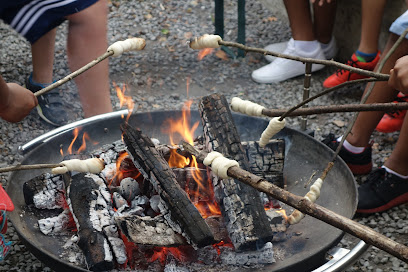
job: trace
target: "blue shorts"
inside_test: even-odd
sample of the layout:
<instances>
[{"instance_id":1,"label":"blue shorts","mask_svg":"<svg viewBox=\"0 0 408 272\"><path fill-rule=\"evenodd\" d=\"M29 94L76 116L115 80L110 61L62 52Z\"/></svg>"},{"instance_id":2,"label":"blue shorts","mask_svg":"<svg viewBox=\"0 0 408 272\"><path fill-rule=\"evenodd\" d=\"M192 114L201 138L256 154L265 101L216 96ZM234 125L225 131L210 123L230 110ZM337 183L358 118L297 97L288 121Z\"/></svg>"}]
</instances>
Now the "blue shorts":
<instances>
[{"instance_id":1,"label":"blue shorts","mask_svg":"<svg viewBox=\"0 0 408 272\"><path fill-rule=\"evenodd\" d=\"M389 29L389 31L399 36L402 35L402 34L408 26L408 9L407 11L397 18L392 24ZM408 35L406 37L408 40Z\"/></svg>"},{"instance_id":2,"label":"blue shorts","mask_svg":"<svg viewBox=\"0 0 408 272\"><path fill-rule=\"evenodd\" d=\"M28 40L32 44L45 34L62 23L66 18L66 16L71 15L85 9L98 1L99 0L0 0L0 18Z\"/></svg>"}]
</instances>

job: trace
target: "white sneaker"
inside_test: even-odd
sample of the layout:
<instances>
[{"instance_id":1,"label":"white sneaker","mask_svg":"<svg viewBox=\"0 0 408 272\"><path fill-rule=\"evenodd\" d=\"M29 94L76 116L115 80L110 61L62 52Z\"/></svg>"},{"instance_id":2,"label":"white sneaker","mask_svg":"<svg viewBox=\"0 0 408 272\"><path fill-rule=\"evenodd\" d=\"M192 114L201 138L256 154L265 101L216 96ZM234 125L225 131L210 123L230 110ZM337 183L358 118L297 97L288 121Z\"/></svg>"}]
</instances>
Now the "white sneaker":
<instances>
[{"instance_id":1,"label":"white sneaker","mask_svg":"<svg viewBox=\"0 0 408 272\"><path fill-rule=\"evenodd\" d=\"M255 82L262 83L270 83L279 82L298 76L305 74L305 64L301 62L282 58L278 58L271 63L256 70L252 72L252 78ZM290 39L286 48L283 53L288 55L295 56L325 60L326 59L322 49L319 47L312 52L303 52L295 49L294 40ZM324 65L320 64L312 64L312 72L314 72L324 68Z\"/></svg>"},{"instance_id":2,"label":"white sneaker","mask_svg":"<svg viewBox=\"0 0 408 272\"><path fill-rule=\"evenodd\" d=\"M321 47L327 60L333 59L336 55L338 51L336 40L333 36L328 45L329 46ZM264 49L268 51L274 52L277 53L283 53L287 46L288 42L289 41L283 41L285 42L276 43L267 45ZM265 59L270 62L274 61L277 57L269 55L265 55Z\"/></svg>"}]
</instances>

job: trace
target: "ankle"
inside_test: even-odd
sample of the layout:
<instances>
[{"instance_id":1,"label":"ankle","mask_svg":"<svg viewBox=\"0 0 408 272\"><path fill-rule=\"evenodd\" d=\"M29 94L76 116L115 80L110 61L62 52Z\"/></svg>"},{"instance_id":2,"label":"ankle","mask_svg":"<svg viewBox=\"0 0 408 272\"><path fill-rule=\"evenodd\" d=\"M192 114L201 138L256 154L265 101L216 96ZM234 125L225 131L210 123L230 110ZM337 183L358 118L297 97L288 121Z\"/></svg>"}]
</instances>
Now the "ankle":
<instances>
[{"instance_id":1,"label":"ankle","mask_svg":"<svg viewBox=\"0 0 408 272\"><path fill-rule=\"evenodd\" d=\"M399 172L395 171L388 167L384 165L381 167L384 168L387 172L395 175L403 179L408 179L408 174L406 175L402 174Z\"/></svg>"},{"instance_id":2,"label":"ankle","mask_svg":"<svg viewBox=\"0 0 408 272\"><path fill-rule=\"evenodd\" d=\"M377 55L377 51L373 53L368 53L363 51L357 50L355 53L355 54L357 58L360 62L370 62L375 59Z\"/></svg>"},{"instance_id":3,"label":"ankle","mask_svg":"<svg viewBox=\"0 0 408 272\"><path fill-rule=\"evenodd\" d=\"M294 45L297 51L298 50L299 50L303 52L313 52L320 48L320 44L317 40L309 41L294 40Z\"/></svg>"}]
</instances>

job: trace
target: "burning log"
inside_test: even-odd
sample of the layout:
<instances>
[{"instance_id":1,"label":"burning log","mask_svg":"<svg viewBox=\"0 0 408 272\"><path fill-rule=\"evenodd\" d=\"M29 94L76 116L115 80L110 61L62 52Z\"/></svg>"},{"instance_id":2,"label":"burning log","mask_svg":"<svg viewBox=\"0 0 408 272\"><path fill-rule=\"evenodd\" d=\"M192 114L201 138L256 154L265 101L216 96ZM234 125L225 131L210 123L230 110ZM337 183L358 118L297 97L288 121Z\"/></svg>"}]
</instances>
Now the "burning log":
<instances>
[{"instance_id":1,"label":"burning log","mask_svg":"<svg viewBox=\"0 0 408 272\"><path fill-rule=\"evenodd\" d=\"M229 234L231 240L234 245L235 249L241 251L255 249L272 240L273 234L258 191L233 179L226 179L220 180L216 175L213 179L215 195L220 206ZM205 138L208 151L216 151L225 154L239 162L242 168L249 170L250 165L247 159L229 109L229 106L224 96L216 94L203 97L199 106L204 129Z\"/></svg>"},{"instance_id":2,"label":"burning log","mask_svg":"<svg viewBox=\"0 0 408 272\"><path fill-rule=\"evenodd\" d=\"M123 138L136 166L146 179L151 181L156 190L159 194L165 205L168 210L164 217L168 220L181 225L184 231L194 244L201 247L214 243L214 238L210 229L196 208L189 199L187 194L177 183L175 175L163 157L159 154L150 138L146 137L142 132L131 127L127 123L121 126L123 133ZM175 225L171 224L173 229L177 232L181 232L180 227Z\"/></svg>"},{"instance_id":3,"label":"burning log","mask_svg":"<svg viewBox=\"0 0 408 272\"><path fill-rule=\"evenodd\" d=\"M377 247L383 250L405 262L408 262L408 248L404 245L394 241L387 237L365 226L314 203L307 199L293 194L283 189L278 187L263 179L237 166L232 166L227 169L227 175L240 181L283 202L300 211L348 233L359 238L369 244ZM202 162L206 158L208 154L202 151L198 151L188 143L184 142L182 147L196 157L198 162Z\"/></svg>"}]
</instances>

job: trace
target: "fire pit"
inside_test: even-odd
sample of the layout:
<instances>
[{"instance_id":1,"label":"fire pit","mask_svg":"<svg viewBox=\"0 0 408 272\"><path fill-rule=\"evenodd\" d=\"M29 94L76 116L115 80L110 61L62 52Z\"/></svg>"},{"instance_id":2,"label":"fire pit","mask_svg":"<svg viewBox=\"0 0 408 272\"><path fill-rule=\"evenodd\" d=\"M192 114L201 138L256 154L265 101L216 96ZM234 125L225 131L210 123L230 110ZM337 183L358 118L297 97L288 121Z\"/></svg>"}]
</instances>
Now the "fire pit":
<instances>
[{"instance_id":1,"label":"fire pit","mask_svg":"<svg viewBox=\"0 0 408 272\"><path fill-rule=\"evenodd\" d=\"M322 265L325 261L325 254L341 240L343 232L329 225L311 217L306 217L300 224L290 226L286 232L287 238L273 244L276 263L264 266L257 271L309 271ZM15 211L10 214L10 218L20 237L33 254L48 266L58 271L87 271L83 268L73 265L66 260L60 258L64 241L58 238L43 235L36 226L39 219L48 217L48 210L41 213L34 213L27 209L22 192L23 183L39 175L45 171L38 170L15 172L11 174L8 191L16 206ZM82 131L86 131L92 140L99 143L95 145L88 145L87 151L90 152L105 144L109 144L122 138L119 125L124 122L122 118L128 111L121 111L87 119L59 128L33 140L19 149L27 155L21 164L30 164L60 162L62 157L59 152L61 145L68 146L72 139L71 135L74 128L82 127ZM305 183L315 170L321 170L324 166L323 162L329 161L333 152L325 146L312 138L295 130L286 128L274 137L284 139L286 147L284 176L288 191L302 196L308 191L304 187ZM353 217L356 207L356 188L353 176L343 161L338 160L327 178L322 190L322 194L318 202L323 206L339 214L349 218ZM177 119L182 115L182 111L158 111L149 113L139 113L131 115L129 121L130 125L140 128L147 136L156 138L165 144L168 140L168 136L162 133L163 122L169 117ZM242 141L258 140L259 136L267 125L267 121L263 119L232 114ZM197 122L200 118L198 112L191 111L191 122ZM196 131L198 135L203 130L199 127ZM285 207L290 212L291 208ZM175 142L182 139L174 139Z\"/></svg>"}]
</instances>

